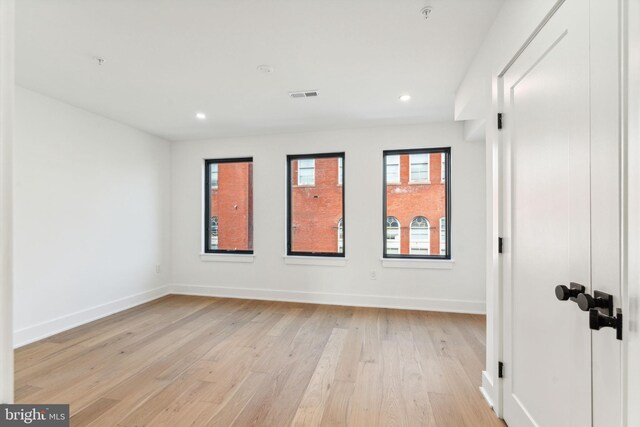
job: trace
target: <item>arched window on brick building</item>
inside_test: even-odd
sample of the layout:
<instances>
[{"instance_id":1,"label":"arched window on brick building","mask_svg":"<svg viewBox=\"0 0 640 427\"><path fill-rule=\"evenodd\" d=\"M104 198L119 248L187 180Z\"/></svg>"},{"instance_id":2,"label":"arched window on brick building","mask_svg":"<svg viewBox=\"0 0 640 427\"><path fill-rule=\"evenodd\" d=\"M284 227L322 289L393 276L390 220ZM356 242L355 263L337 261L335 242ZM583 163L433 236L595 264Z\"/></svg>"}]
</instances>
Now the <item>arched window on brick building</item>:
<instances>
[{"instance_id":1,"label":"arched window on brick building","mask_svg":"<svg viewBox=\"0 0 640 427\"><path fill-rule=\"evenodd\" d=\"M386 239L386 254L400 254L400 241L401 237L400 230L400 224L397 218L392 216L387 216Z\"/></svg>"},{"instance_id":2,"label":"arched window on brick building","mask_svg":"<svg viewBox=\"0 0 640 427\"><path fill-rule=\"evenodd\" d=\"M212 218L211 216L211 249L218 249L218 218L217 216L213 216Z\"/></svg>"},{"instance_id":3,"label":"arched window on brick building","mask_svg":"<svg viewBox=\"0 0 640 427\"><path fill-rule=\"evenodd\" d=\"M430 228L428 220L422 216L418 216L412 220L410 228L410 254L417 255L430 255Z\"/></svg>"},{"instance_id":4,"label":"arched window on brick building","mask_svg":"<svg viewBox=\"0 0 640 427\"><path fill-rule=\"evenodd\" d=\"M446 255L447 250L447 245L446 238L447 234L446 225L446 217L441 217L440 220L440 255Z\"/></svg>"}]
</instances>

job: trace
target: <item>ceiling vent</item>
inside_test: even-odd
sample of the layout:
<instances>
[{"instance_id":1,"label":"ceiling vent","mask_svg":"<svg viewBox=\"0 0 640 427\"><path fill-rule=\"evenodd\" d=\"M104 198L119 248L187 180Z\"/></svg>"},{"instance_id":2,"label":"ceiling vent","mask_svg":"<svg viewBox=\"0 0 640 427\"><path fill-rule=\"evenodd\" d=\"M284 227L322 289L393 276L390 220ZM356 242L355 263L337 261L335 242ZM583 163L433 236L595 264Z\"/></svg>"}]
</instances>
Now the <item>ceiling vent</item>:
<instances>
[{"instance_id":1,"label":"ceiling vent","mask_svg":"<svg viewBox=\"0 0 640 427\"><path fill-rule=\"evenodd\" d=\"M289 92L289 96L292 98L303 98L316 97L319 95L318 91L310 90L312 91L301 91Z\"/></svg>"}]
</instances>

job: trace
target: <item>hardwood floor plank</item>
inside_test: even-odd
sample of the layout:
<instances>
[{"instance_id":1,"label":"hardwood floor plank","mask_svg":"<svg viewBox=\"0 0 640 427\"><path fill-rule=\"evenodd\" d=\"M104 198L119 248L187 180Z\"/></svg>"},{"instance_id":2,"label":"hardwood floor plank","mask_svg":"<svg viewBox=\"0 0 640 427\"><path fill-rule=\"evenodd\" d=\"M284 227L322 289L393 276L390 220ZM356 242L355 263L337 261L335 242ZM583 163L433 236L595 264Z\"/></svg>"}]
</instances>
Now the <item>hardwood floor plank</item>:
<instances>
[{"instance_id":1,"label":"hardwood floor plank","mask_svg":"<svg viewBox=\"0 0 640 427\"><path fill-rule=\"evenodd\" d=\"M23 401L27 399L32 395L42 390L42 388L34 386L27 384L17 387L14 391L14 399L17 401Z\"/></svg>"},{"instance_id":2,"label":"hardwood floor plank","mask_svg":"<svg viewBox=\"0 0 640 427\"><path fill-rule=\"evenodd\" d=\"M100 398L91 404L71 417L70 424L76 426L86 426L98 418L109 410L119 402L116 400L105 398Z\"/></svg>"},{"instance_id":3,"label":"hardwood floor plank","mask_svg":"<svg viewBox=\"0 0 640 427\"><path fill-rule=\"evenodd\" d=\"M365 325L367 321L367 317L362 310L357 310L354 314L353 318L347 333L343 350L336 369L335 379L338 381L347 381L355 383L357 376L360 361L363 349Z\"/></svg>"},{"instance_id":4,"label":"hardwood floor plank","mask_svg":"<svg viewBox=\"0 0 640 427\"><path fill-rule=\"evenodd\" d=\"M378 426L382 425L380 422L381 408L383 396L382 383L382 371L381 364L368 361L364 362L360 362L358 375L353 396L351 400L351 409L347 425L352 426ZM380 361L383 357L375 354L375 359Z\"/></svg>"},{"instance_id":5,"label":"hardwood floor plank","mask_svg":"<svg viewBox=\"0 0 640 427\"><path fill-rule=\"evenodd\" d=\"M407 416L402 399L402 374L401 359L398 346L395 340L386 339L382 341L382 382L381 386L382 394L382 400L380 406L380 424L386 426L404 426L408 425L408 421Z\"/></svg>"},{"instance_id":6,"label":"hardwood floor plank","mask_svg":"<svg viewBox=\"0 0 640 427\"><path fill-rule=\"evenodd\" d=\"M236 420L258 391L260 387L265 381L269 381L270 374L249 372L243 381L233 394L229 395L227 399L219 405L211 405L204 411L200 413L195 425L228 426L233 425Z\"/></svg>"},{"instance_id":7,"label":"hardwood floor plank","mask_svg":"<svg viewBox=\"0 0 640 427\"><path fill-rule=\"evenodd\" d=\"M334 328L332 333L325 347L322 355L297 409L292 425L295 426L318 425L322 419L323 413L333 382L338 361L341 354L347 333L346 329Z\"/></svg>"},{"instance_id":8,"label":"hardwood floor plank","mask_svg":"<svg viewBox=\"0 0 640 427\"><path fill-rule=\"evenodd\" d=\"M332 387L327 401L325 407L320 425L328 427L339 427L348 426L351 409L351 401L355 388L355 382L347 381L342 381L336 380Z\"/></svg>"}]
</instances>

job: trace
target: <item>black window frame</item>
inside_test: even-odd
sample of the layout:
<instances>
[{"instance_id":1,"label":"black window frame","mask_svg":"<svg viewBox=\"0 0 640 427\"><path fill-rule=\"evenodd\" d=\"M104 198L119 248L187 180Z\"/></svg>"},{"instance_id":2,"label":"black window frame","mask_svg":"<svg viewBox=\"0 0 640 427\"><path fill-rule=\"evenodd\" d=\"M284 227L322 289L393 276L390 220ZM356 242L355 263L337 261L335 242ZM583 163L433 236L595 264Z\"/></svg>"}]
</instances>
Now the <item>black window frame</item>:
<instances>
[{"instance_id":1,"label":"black window frame","mask_svg":"<svg viewBox=\"0 0 640 427\"><path fill-rule=\"evenodd\" d=\"M345 171L346 165L345 156L345 152L333 152L331 153L316 153L310 154L288 155L286 159L287 177L287 208L286 212L287 222L287 249L287 256L304 256L321 257L344 258L346 253L346 231L345 198ZM342 158L342 185L339 185L342 192L342 213L341 217L343 222L343 231L342 235L343 239L342 253L334 252L318 252L292 251L292 190L293 186L292 161L302 159L318 159L320 158Z\"/></svg>"},{"instance_id":2,"label":"black window frame","mask_svg":"<svg viewBox=\"0 0 640 427\"><path fill-rule=\"evenodd\" d=\"M451 235L452 223L451 218L452 214L451 203L451 147L438 147L434 148L403 149L397 150L384 150L382 158L383 170L383 181L382 226L383 248L382 255L384 259L413 259L436 260L451 260ZM388 155L434 154L435 154L446 153L445 170L445 182L446 208L445 216L446 220L446 255L435 255L388 254L387 253L386 229L387 213L387 182L386 159ZM419 185L436 185L443 184L439 180L437 183L422 183ZM439 232L439 218L437 218L438 226L438 234Z\"/></svg>"},{"instance_id":3,"label":"black window frame","mask_svg":"<svg viewBox=\"0 0 640 427\"><path fill-rule=\"evenodd\" d=\"M254 250L215 249L211 249L209 244L210 240L211 194L211 183L210 164L238 163L251 163L253 166L253 157L241 157L239 158L205 159L204 166L205 175L204 186L204 240L203 242L205 254L245 254L249 255L254 254ZM254 235L253 230L250 230L252 240ZM252 219L251 223L253 224L253 210L252 213ZM218 216L218 228L220 223ZM253 174L253 167L250 172ZM220 188L218 179L218 189ZM253 191L251 196L253 199ZM253 182L253 175L251 179ZM254 242L252 241L252 247Z\"/></svg>"}]
</instances>

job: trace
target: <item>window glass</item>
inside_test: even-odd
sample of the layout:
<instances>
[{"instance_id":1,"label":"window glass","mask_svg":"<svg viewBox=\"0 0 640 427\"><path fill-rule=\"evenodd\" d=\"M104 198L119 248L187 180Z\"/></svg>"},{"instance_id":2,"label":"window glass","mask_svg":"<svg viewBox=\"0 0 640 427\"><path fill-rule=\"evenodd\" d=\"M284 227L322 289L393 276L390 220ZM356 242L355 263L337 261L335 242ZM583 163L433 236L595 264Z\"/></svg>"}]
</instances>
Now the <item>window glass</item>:
<instances>
[{"instance_id":1,"label":"window glass","mask_svg":"<svg viewBox=\"0 0 640 427\"><path fill-rule=\"evenodd\" d=\"M212 163L210 167L211 173L211 184L212 188L217 188L218 186L218 164L216 163Z\"/></svg>"},{"instance_id":2,"label":"window glass","mask_svg":"<svg viewBox=\"0 0 640 427\"><path fill-rule=\"evenodd\" d=\"M212 218L211 216L211 249L218 249L218 220L217 216L213 216Z\"/></svg>"},{"instance_id":3,"label":"window glass","mask_svg":"<svg viewBox=\"0 0 640 427\"><path fill-rule=\"evenodd\" d=\"M400 254L400 249L401 241L400 224L397 218L393 217L387 217L386 236L386 246L388 254Z\"/></svg>"},{"instance_id":4,"label":"window glass","mask_svg":"<svg viewBox=\"0 0 640 427\"><path fill-rule=\"evenodd\" d=\"M344 185L337 185L336 177L343 176L344 170L344 153L339 153L308 155L300 156L294 155L288 156L289 180L287 201L288 205L288 216L287 253L291 255L343 256L345 249L344 205Z\"/></svg>"},{"instance_id":5,"label":"window glass","mask_svg":"<svg viewBox=\"0 0 640 427\"><path fill-rule=\"evenodd\" d=\"M423 217L417 217L411 222L410 237L410 254L419 255L430 255L430 232L429 223L427 219Z\"/></svg>"},{"instance_id":6,"label":"window glass","mask_svg":"<svg viewBox=\"0 0 640 427\"><path fill-rule=\"evenodd\" d=\"M205 231L205 252L246 253L253 253L253 197L252 158L236 159L207 160L204 165L207 169L205 191Z\"/></svg>"},{"instance_id":7,"label":"window glass","mask_svg":"<svg viewBox=\"0 0 640 427\"><path fill-rule=\"evenodd\" d=\"M400 155L390 155L386 157L386 178L387 184L391 183L393 184L400 183Z\"/></svg>"},{"instance_id":8,"label":"window glass","mask_svg":"<svg viewBox=\"0 0 640 427\"><path fill-rule=\"evenodd\" d=\"M297 185L306 185L310 186L315 184L315 159L300 159L297 164L298 168L298 176Z\"/></svg>"},{"instance_id":9,"label":"window glass","mask_svg":"<svg viewBox=\"0 0 640 427\"><path fill-rule=\"evenodd\" d=\"M383 257L398 258L437 258L450 259L449 184L450 148L439 148L437 149L413 149L388 151L384 152L383 173L386 180L383 196L383 214L384 224ZM432 173L433 180L428 178Z\"/></svg>"},{"instance_id":10,"label":"window glass","mask_svg":"<svg viewBox=\"0 0 640 427\"><path fill-rule=\"evenodd\" d=\"M447 232L446 231L446 218L442 217L441 219L440 217L440 255L446 255L446 250L447 246L446 241Z\"/></svg>"},{"instance_id":11,"label":"window glass","mask_svg":"<svg viewBox=\"0 0 640 427\"><path fill-rule=\"evenodd\" d=\"M429 182L429 176L430 172L429 163L429 154L423 153L425 154L414 154L410 155L410 181L415 183L422 182Z\"/></svg>"}]
</instances>

